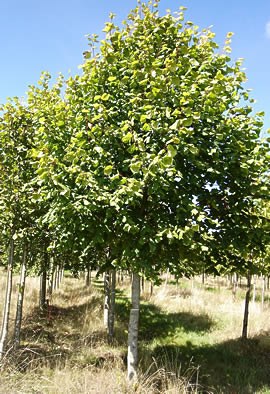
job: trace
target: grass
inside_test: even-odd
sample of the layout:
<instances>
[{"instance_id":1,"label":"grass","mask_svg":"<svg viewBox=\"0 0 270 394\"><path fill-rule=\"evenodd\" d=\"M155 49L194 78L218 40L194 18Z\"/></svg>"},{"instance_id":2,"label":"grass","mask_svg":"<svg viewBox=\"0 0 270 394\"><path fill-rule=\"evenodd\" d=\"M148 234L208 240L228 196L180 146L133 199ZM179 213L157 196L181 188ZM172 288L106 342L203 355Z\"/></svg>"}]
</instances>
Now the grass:
<instances>
[{"instance_id":1,"label":"grass","mask_svg":"<svg viewBox=\"0 0 270 394\"><path fill-rule=\"evenodd\" d=\"M129 292L129 280L117 291L115 340L113 346L108 346L106 334L103 324L102 303L102 284L100 280L95 280L90 288L86 288L82 279L65 278L60 288L55 292L51 301L50 313L41 313L37 307L38 301L38 279L28 277L24 308L24 317L22 333L22 346L16 354L11 350L3 361L0 379L0 394L56 393L118 393L233 393L270 393L270 347L269 298L266 297L263 311L260 302L251 302L250 311L249 339L245 342L240 339L244 300L244 289L238 289L234 299L229 284L208 278L204 286L197 280L189 281L181 278L177 284L172 281L155 288L152 298L147 285L142 297L140 320L140 359L139 363L140 377L137 385L131 387L126 383L127 325L130 302L127 296ZM4 291L3 275L1 275L0 286L2 300ZM14 305L11 319L14 319Z\"/></svg>"}]
</instances>

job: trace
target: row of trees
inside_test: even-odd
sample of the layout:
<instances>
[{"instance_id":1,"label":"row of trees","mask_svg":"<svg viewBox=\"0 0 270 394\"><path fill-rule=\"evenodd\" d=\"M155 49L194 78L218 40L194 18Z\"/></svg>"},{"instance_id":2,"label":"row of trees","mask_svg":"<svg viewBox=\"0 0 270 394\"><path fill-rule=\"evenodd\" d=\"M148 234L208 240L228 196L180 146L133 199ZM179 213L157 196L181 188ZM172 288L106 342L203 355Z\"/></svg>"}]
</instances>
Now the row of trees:
<instances>
[{"instance_id":1,"label":"row of trees","mask_svg":"<svg viewBox=\"0 0 270 394\"><path fill-rule=\"evenodd\" d=\"M252 100L243 85L247 78L241 69L241 61L232 62L229 56L231 32L227 37L224 48L220 50L214 40L214 33L209 30L200 31L190 22L185 22L183 8L176 14L158 15L158 4L140 4L120 27L116 25L112 14L104 29L105 38L99 42L97 36L89 37L89 50L84 53L85 59L81 73L65 81L61 75L52 87L49 74L43 73L38 85L29 87L26 103L16 98L3 105L0 121L0 170L1 240L3 252L8 250L8 271L10 284L14 259L44 275L58 265L66 266L75 271L92 265L102 272L118 269L126 269L133 273L129 334L128 377L133 380L136 376L140 282L141 275L154 281L158 280L160 272L167 270L176 275L192 275L202 271L217 274L225 272L237 272L248 275L252 273L268 271L269 245L269 142L260 140L263 113L252 115ZM7 327L4 322L0 352L3 353ZM7 292L6 306L11 293Z\"/></svg>"}]
</instances>

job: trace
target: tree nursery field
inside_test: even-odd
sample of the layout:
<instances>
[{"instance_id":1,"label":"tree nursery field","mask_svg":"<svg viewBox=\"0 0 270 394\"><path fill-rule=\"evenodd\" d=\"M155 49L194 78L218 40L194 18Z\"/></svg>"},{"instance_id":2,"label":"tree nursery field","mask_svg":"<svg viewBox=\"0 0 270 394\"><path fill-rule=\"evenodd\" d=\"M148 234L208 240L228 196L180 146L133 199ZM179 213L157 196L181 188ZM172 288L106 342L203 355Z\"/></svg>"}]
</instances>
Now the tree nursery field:
<instances>
[{"instance_id":1,"label":"tree nursery field","mask_svg":"<svg viewBox=\"0 0 270 394\"><path fill-rule=\"evenodd\" d=\"M29 87L26 99L11 98L0 107L0 205L1 325L0 340L1 390L5 393L92 393L175 392L262 393L269 391L269 281L270 259L270 138L262 135L264 112L254 113L254 100L245 86L246 78L241 59L235 60L231 53L232 32L228 32L221 48L215 41L215 33L210 29L201 29L185 18L185 7L160 15L158 1L139 2L119 26L112 12L100 38L95 34L89 37L80 73L65 79L62 74L54 81L48 72L43 72L37 84Z\"/></svg>"},{"instance_id":2,"label":"tree nursery field","mask_svg":"<svg viewBox=\"0 0 270 394\"><path fill-rule=\"evenodd\" d=\"M40 312L38 301L39 284L36 278L30 277L25 298L20 347L14 354L11 347L7 355L2 361L0 383L0 393L68 393L72 394L103 393L264 393L270 392L269 368L270 364L269 318L270 308L270 293L266 288L262 304L262 290L260 280L256 281L251 298L249 326L249 339L241 340L245 293L246 289L245 280L236 289L229 279L206 277L203 284L200 276L190 280L180 279L177 284L171 277L164 277L161 286L152 288L150 282L145 282L141 294L141 307L139 344L139 363L138 382L131 384L127 382L125 370L127 353L126 349L129 305L130 280L128 276L120 277L116 292L115 335L112 343L108 344L107 329L104 325L104 291L102 278L96 279L92 273L91 285L86 286L84 278L76 279L69 276L63 278L58 289L54 290L49 307ZM3 272L1 278L1 297L4 297ZM13 322L16 308L13 304L11 319Z\"/></svg>"}]
</instances>

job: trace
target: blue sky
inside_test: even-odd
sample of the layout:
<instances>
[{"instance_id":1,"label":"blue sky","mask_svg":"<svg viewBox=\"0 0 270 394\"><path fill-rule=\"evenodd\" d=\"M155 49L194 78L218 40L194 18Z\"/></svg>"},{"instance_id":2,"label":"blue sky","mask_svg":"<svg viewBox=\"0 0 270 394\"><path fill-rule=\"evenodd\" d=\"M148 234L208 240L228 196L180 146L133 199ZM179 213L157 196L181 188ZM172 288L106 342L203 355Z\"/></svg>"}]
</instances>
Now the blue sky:
<instances>
[{"instance_id":1,"label":"blue sky","mask_svg":"<svg viewBox=\"0 0 270 394\"><path fill-rule=\"evenodd\" d=\"M87 48L86 34L100 34L110 12L116 13L119 21L124 20L130 9L136 6L136 0L48 0L44 1L38 0L0 0L0 45L1 51L0 74L0 102L4 103L7 97L17 96L24 97L29 84L35 84L39 78L40 73L44 70L49 71L54 77L61 71L65 76L78 72L78 65L83 62L82 54ZM247 87L253 89L252 95L257 101L255 109L266 112L264 129L270 128L270 0L260 0L256 2L249 0L161 0L160 5L161 14L168 8L176 12L181 5L187 6L186 18L203 28L211 26L216 35L216 40L221 46L227 32L231 31L235 33L232 43L232 60L241 57L245 59L244 65L248 79Z\"/></svg>"}]
</instances>

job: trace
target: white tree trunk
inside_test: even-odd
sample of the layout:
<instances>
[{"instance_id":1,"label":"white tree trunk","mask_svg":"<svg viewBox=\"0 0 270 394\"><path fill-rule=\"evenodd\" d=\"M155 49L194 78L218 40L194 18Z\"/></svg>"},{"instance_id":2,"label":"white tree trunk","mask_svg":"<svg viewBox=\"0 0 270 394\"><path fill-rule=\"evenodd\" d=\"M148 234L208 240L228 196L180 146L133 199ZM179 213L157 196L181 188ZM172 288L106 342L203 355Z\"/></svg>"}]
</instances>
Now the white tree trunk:
<instances>
[{"instance_id":1,"label":"white tree trunk","mask_svg":"<svg viewBox=\"0 0 270 394\"><path fill-rule=\"evenodd\" d=\"M14 348L16 349L19 347L20 343L21 325L22 321L23 309L24 294L26 278L27 255L27 246L25 243L23 253L23 260L21 266L20 279L18 291L17 305L15 321L14 334Z\"/></svg>"},{"instance_id":2,"label":"white tree trunk","mask_svg":"<svg viewBox=\"0 0 270 394\"><path fill-rule=\"evenodd\" d=\"M10 308L11 304L12 286L13 269L14 257L14 241L12 237L11 237L10 241L9 252L9 258L7 270L7 281L5 299L3 318L0 340L0 360L3 358L5 351L8 334L9 322Z\"/></svg>"},{"instance_id":3,"label":"white tree trunk","mask_svg":"<svg viewBox=\"0 0 270 394\"><path fill-rule=\"evenodd\" d=\"M253 300L252 298L253 304L255 304L256 298L256 282L257 276L255 275L253 275Z\"/></svg>"},{"instance_id":4,"label":"white tree trunk","mask_svg":"<svg viewBox=\"0 0 270 394\"><path fill-rule=\"evenodd\" d=\"M127 370L128 376L128 381L136 381L137 379L138 350L138 338L139 318L140 296L140 277L137 273L133 273L132 280L131 300L132 304L130 312L129 326L128 335L128 357L127 364L128 372Z\"/></svg>"},{"instance_id":5,"label":"white tree trunk","mask_svg":"<svg viewBox=\"0 0 270 394\"><path fill-rule=\"evenodd\" d=\"M261 278L262 282L261 289L262 287L261 296L261 307L262 311L264 309L264 305L265 291L265 277L263 274Z\"/></svg>"}]
</instances>

